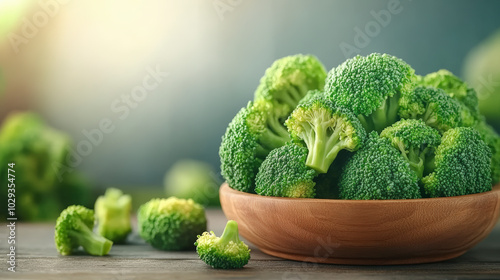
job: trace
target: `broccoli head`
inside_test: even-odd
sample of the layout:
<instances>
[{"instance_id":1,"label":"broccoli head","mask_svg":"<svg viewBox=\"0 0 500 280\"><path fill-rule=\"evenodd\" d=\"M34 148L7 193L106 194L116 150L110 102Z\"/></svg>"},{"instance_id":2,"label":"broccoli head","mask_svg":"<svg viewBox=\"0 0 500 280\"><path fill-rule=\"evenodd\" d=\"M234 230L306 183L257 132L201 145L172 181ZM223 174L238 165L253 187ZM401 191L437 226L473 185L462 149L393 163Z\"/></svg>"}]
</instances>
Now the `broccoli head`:
<instances>
[{"instance_id":1,"label":"broccoli head","mask_svg":"<svg viewBox=\"0 0 500 280\"><path fill-rule=\"evenodd\" d=\"M442 197L455 196L478 193L487 191L492 189L490 165L491 163L491 151L481 138L480 135L474 128L466 127L458 127L447 131L442 135L441 143L437 148L435 154L435 171L422 179L424 186L425 193L430 197Z\"/></svg>"},{"instance_id":2,"label":"broccoli head","mask_svg":"<svg viewBox=\"0 0 500 280\"><path fill-rule=\"evenodd\" d=\"M326 76L326 71L323 65L316 57L309 55L299 55L288 56L277 60L266 70L265 75L261 78L260 83L255 93L254 101L263 100L271 101L275 105L286 106L291 111L309 90L324 88L324 83Z\"/></svg>"},{"instance_id":3,"label":"broccoli head","mask_svg":"<svg viewBox=\"0 0 500 280\"><path fill-rule=\"evenodd\" d=\"M143 239L154 247L163 250L168 250L175 251L192 249L197 236L206 230L207 222L204 209L201 205L196 203L191 199L186 200L171 197L167 199L153 199L141 206L138 211L137 218L138 228L139 234Z\"/></svg>"},{"instance_id":4,"label":"broccoli head","mask_svg":"<svg viewBox=\"0 0 500 280\"><path fill-rule=\"evenodd\" d=\"M191 198L197 203L206 206L216 206L220 205L218 191L221 183L217 177L213 167L205 162L192 159L183 159L175 163L168 171L165 175L164 182L165 190L167 197L172 196L179 198L187 199Z\"/></svg>"},{"instance_id":5,"label":"broccoli head","mask_svg":"<svg viewBox=\"0 0 500 280\"><path fill-rule=\"evenodd\" d=\"M421 120L416 120L412 119L406 120L402 119L391 126L383 130L380 136L389 139L393 147L399 150L404 158L410 164L410 168L415 172L420 179L424 176L424 167L430 165L428 162L433 160L434 149L440 144L441 136L438 131L428 126Z\"/></svg>"},{"instance_id":6,"label":"broccoli head","mask_svg":"<svg viewBox=\"0 0 500 280\"><path fill-rule=\"evenodd\" d=\"M198 235L198 239L195 243L197 252L201 260L212 267L218 269L233 269L240 268L247 264L250 258L250 250L244 242L239 239L238 226L236 222L230 219L227 223L221 238L216 236L213 231L209 232L205 232L201 235Z\"/></svg>"},{"instance_id":7,"label":"broccoli head","mask_svg":"<svg viewBox=\"0 0 500 280\"><path fill-rule=\"evenodd\" d=\"M91 210L79 205L72 205L62 211L56 222L55 231L55 244L58 251L61 255L70 255L76 249L82 246L86 252L92 255L101 256L108 254L112 246L113 242L97 234L92 231L94 223L94 211Z\"/></svg>"},{"instance_id":8,"label":"broccoli head","mask_svg":"<svg viewBox=\"0 0 500 280\"><path fill-rule=\"evenodd\" d=\"M303 198L313 198L315 195L315 183L313 180L316 176L316 171L306 166L307 148L293 144L289 144L273 150L264 161L260 167L256 179L256 185L255 189L257 194L267 196Z\"/></svg>"},{"instance_id":9,"label":"broccoli head","mask_svg":"<svg viewBox=\"0 0 500 280\"><path fill-rule=\"evenodd\" d=\"M304 142L309 151L307 156L306 165L314 169L320 173L326 173L340 150L356 151L362 144L366 135L365 131L360 122L351 112L346 109L339 107L335 107L332 101L323 94L315 94L303 101L301 101L285 123L293 139L299 142Z\"/></svg>"},{"instance_id":10,"label":"broccoli head","mask_svg":"<svg viewBox=\"0 0 500 280\"><path fill-rule=\"evenodd\" d=\"M468 85L449 71L444 69L439 70L439 71L428 74L420 79L418 83L423 86L428 87L428 86L444 90L446 94L455 99L463 106L460 111L462 118L462 126L472 126L479 118L480 114L478 106L479 103L476 91L472 88L468 87Z\"/></svg>"},{"instance_id":11,"label":"broccoli head","mask_svg":"<svg viewBox=\"0 0 500 280\"><path fill-rule=\"evenodd\" d=\"M260 165L270 151L285 144L291 138L280 120L280 117L286 117L288 113L284 106L274 105L270 102L262 100L255 102L249 102L248 106L240 110L229 125L224 136L219 150L219 154L221 162L221 172L223 176L227 181L230 187L234 189L246 192L254 192L255 176Z\"/></svg>"},{"instance_id":12,"label":"broccoli head","mask_svg":"<svg viewBox=\"0 0 500 280\"><path fill-rule=\"evenodd\" d=\"M123 242L131 231L131 227L130 216L132 204L132 200L130 195L124 195L121 190L114 188L108 188L106 191L104 196L99 196L95 203L95 212L98 223L97 232L104 237L116 243L120 243Z\"/></svg>"},{"instance_id":13,"label":"broccoli head","mask_svg":"<svg viewBox=\"0 0 500 280\"><path fill-rule=\"evenodd\" d=\"M476 124L474 128L478 131L483 141L487 144L490 149L492 153L491 170L492 182L494 185L500 182L500 137L493 128L489 125L483 120Z\"/></svg>"},{"instance_id":14,"label":"broccoli head","mask_svg":"<svg viewBox=\"0 0 500 280\"><path fill-rule=\"evenodd\" d=\"M380 137L374 130L369 135L365 143L347 162L341 175L340 182L340 198L345 199L363 200L382 199L412 199L421 198L417 175L410 167L409 163L404 158L399 151L392 146L389 139Z\"/></svg>"},{"instance_id":15,"label":"broccoli head","mask_svg":"<svg viewBox=\"0 0 500 280\"><path fill-rule=\"evenodd\" d=\"M421 119L428 125L444 133L448 129L460 126L462 122L461 113L460 115L461 106L459 102L446 94L443 90L430 87L417 87L414 91L401 95L399 114L401 118L410 119Z\"/></svg>"},{"instance_id":16,"label":"broccoli head","mask_svg":"<svg viewBox=\"0 0 500 280\"><path fill-rule=\"evenodd\" d=\"M329 72L325 87L325 91L338 106L347 108L355 114L368 132L374 130L381 131L386 127L397 121L398 115L398 105L399 99L402 94L406 94L412 91L416 77L412 68L404 61L388 54L382 54L374 53L365 57L359 56L349 59L339 66L333 69Z\"/></svg>"}]
</instances>

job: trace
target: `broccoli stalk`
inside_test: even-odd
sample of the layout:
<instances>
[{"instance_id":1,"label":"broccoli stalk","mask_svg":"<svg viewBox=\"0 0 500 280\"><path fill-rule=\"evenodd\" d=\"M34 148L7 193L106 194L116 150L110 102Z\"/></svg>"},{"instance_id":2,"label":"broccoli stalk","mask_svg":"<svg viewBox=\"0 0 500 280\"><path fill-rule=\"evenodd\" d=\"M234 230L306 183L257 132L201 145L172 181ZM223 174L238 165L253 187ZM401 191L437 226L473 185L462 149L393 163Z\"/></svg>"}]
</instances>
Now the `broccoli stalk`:
<instances>
[{"instance_id":1,"label":"broccoli stalk","mask_svg":"<svg viewBox=\"0 0 500 280\"><path fill-rule=\"evenodd\" d=\"M112 246L113 242L93 232L92 230L94 222L94 211L91 210L79 205L72 205L62 211L56 223L55 232L55 242L58 252L62 255L69 255L80 246L82 246L86 252L92 255L102 256L108 254Z\"/></svg>"},{"instance_id":2,"label":"broccoli stalk","mask_svg":"<svg viewBox=\"0 0 500 280\"><path fill-rule=\"evenodd\" d=\"M238 226L236 222L230 219L227 223L222 235L220 238L216 236L213 231L209 232L205 232L201 235L198 235L198 239L195 243L197 252L201 260L214 268L221 269L231 269L240 268L247 264L250 258L250 251L247 245L239 239Z\"/></svg>"},{"instance_id":3,"label":"broccoli stalk","mask_svg":"<svg viewBox=\"0 0 500 280\"><path fill-rule=\"evenodd\" d=\"M336 108L330 100L322 94L317 95L302 102L298 106L292 113L285 124L294 139L304 141L309 150L306 165L314 169L320 173L326 173L340 150L345 149L351 151L357 150L360 146L365 136L365 132L359 120L350 112L342 108Z\"/></svg>"}]
</instances>

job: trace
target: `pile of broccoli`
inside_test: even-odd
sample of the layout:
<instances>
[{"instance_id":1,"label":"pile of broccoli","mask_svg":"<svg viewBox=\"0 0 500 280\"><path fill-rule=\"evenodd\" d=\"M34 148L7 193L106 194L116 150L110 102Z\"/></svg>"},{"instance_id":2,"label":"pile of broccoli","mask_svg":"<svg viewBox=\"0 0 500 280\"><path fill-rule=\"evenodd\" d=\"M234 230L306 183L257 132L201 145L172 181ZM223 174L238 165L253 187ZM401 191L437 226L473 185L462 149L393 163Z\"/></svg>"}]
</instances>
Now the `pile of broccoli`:
<instances>
[{"instance_id":1,"label":"pile of broccoli","mask_svg":"<svg viewBox=\"0 0 500 280\"><path fill-rule=\"evenodd\" d=\"M324 68L315 56L305 55L290 56L278 60L266 71L253 100L236 115L227 128L220 147L221 173L231 187L237 190L269 196L304 198L378 199L409 199L454 196L484 192L492 189L492 185L500 183L500 136L485 121L478 108L477 92L449 71L442 70L423 76L417 75L412 67L399 58L386 54L373 53L367 56L357 56L346 61L326 74Z\"/></svg>"}]
</instances>

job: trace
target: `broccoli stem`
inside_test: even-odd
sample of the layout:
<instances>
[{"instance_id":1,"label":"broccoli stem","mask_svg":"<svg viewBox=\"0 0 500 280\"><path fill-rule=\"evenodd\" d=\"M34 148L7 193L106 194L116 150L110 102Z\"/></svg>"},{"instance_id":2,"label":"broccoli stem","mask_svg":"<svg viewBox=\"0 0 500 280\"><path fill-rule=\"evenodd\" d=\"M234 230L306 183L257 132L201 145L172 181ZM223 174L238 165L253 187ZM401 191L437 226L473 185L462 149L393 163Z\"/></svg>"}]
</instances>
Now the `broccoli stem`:
<instances>
[{"instance_id":1,"label":"broccoli stem","mask_svg":"<svg viewBox=\"0 0 500 280\"><path fill-rule=\"evenodd\" d=\"M313 126L314 132L314 141L309 142L305 142L309 148L309 152L306 161L306 165L314 169L320 173L327 173L328 170L331 164L336 157L338 153L343 147L340 140L341 125L340 125L338 120L332 135L328 135L327 131L332 125L316 119Z\"/></svg>"},{"instance_id":2,"label":"broccoli stem","mask_svg":"<svg viewBox=\"0 0 500 280\"><path fill-rule=\"evenodd\" d=\"M295 88L293 86L289 86L286 90L283 90L276 94L275 97L276 100L281 103L290 106L290 108L295 108L300 100L301 99L301 95L299 91Z\"/></svg>"},{"instance_id":3,"label":"broccoli stem","mask_svg":"<svg viewBox=\"0 0 500 280\"><path fill-rule=\"evenodd\" d=\"M416 173L419 179L423 178L424 168L425 156L425 152L421 152L420 149L417 149L411 148L407 151L403 142L398 142L397 144L399 149L401 153L405 159L409 164L411 169Z\"/></svg>"},{"instance_id":4,"label":"broccoli stem","mask_svg":"<svg viewBox=\"0 0 500 280\"><path fill-rule=\"evenodd\" d=\"M287 142L290 138L289 134L287 130L284 126L274 114L268 116L267 121L268 128L277 135L281 137L287 141L284 142Z\"/></svg>"},{"instance_id":5,"label":"broccoli stem","mask_svg":"<svg viewBox=\"0 0 500 280\"><path fill-rule=\"evenodd\" d=\"M397 118L397 113L399 109L399 105L400 93L396 93L393 97L388 97L377 110L374 111L371 115L374 125L373 129L380 133L383 129L392 124L396 122Z\"/></svg>"},{"instance_id":6,"label":"broccoli stem","mask_svg":"<svg viewBox=\"0 0 500 280\"><path fill-rule=\"evenodd\" d=\"M268 149L269 151L275 148L283 146L289 139L288 133L286 136L288 136L285 138L281 136L276 134L272 131L270 129L266 129L260 136L259 138L259 142L261 146Z\"/></svg>"},{"instance_id":7,"label":"broccoli stem","mask_svg":"<svg viewBox=\"0 0 500 280\"><path fill-rule=\"evenodd\" d=\"M77 241L76 243L80 245L84 248L86 252L92 255L102 256L107 254L110 250L113 243L109 240L95 233L86 226L81 220L77 220L75 228L79 230L72 230L68 231L68 235L73 238Z\"/></svg>"},{"instance_id":8,"label":"broccoli stem","mask_svg":"<svg viewBox=\"0 0 500 280\"><path fill-rule=\"evenodd\" d=\"M357 116L357 117L360 122L365 130L370 132L374 130L374 126L372 118L367 118L361 114Z\"/></svg>"},{"instance_id":9,"label":"broccoli stem","mask_svg":"<svg viewBox=\"0 0 500 280\"><path fill-rule=\"evenodd\" d=\"M232 241L235 243L239 243L240 242L237 223L233 220L229 220L227 223L222 235L220 238L219 242L224 245L230 243L228 242Z\"/></svg>"}]
</instances>

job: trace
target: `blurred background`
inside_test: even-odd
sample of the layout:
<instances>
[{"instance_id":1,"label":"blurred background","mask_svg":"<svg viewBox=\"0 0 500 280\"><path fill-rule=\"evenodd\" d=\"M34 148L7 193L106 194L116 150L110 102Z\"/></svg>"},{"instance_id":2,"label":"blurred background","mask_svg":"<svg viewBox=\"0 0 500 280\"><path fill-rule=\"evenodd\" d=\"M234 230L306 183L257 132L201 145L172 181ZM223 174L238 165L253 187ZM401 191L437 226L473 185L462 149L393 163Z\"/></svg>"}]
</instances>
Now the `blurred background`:
<instances>
[{"instance_id":1,"label":"blurred background","mask_svg":"<svg viewBox=\"0 0 500 280\"><path fill-rule=\"evenodd\" d=\"M0 0L0 99L0 117L3 121L13 111L34 111L46 125L66 134L72 143L70 153L59 168L76 170L91 181L98 192L109 186L119 186L126 190L144 193L145 189L162 191L165 173L180 160L187 158L202 161L215 182L220 183L218 150L221 137L236 112L250 100L265 70L277 58L298 53L315 54L329 70L356 54L365 55L374 52L388 53L404 59L421 75L444 68L465 79L479 91L482 109L493 126L500 128L500 20L500 1L446 0L437 1L385 0L370 1L226 0L160 1L73 0Z\"/></svg>"}]
</instances>

